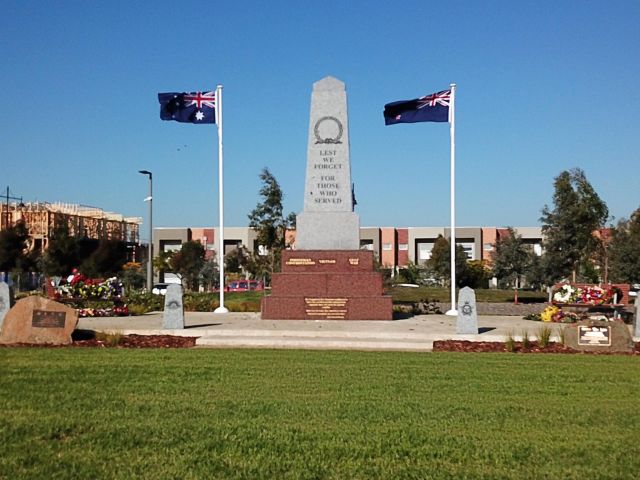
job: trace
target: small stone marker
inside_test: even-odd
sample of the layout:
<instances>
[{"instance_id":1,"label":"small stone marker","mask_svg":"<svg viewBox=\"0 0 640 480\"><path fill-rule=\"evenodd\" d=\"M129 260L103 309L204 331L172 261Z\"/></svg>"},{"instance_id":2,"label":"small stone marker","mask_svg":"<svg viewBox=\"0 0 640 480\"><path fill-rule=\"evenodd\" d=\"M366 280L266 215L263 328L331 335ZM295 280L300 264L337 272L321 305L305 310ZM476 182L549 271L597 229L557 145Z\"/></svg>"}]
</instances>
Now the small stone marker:
<instances>
[{"instance_id":1,"label":"small stone marker","mask_svg":"<svg viewBox=\"0 0 640 480\"><path fill-rule=\"evenodd\" d=\"M633 348L633 342L627 325L620 321L585 320L569 326L565 327L565 345L571 348L582 351L632 352Z\"/></svg>"},{"instance_id":2,"label":"small stone marker","mask_svg":"<svg viewBox=\"0 0 640 480\"><path fill-rule=\"evenodd\" d=\"M634 337L640 337L640 300L637 296L634 303L635 308L634 317Z\"/></svg>"},{"instance_id":3,"label":"small stone marker","mask_svg":"<svg viewBox=\"0 0 640 480\"><path fill-rule=\"evenodd\" d=\"M469 287L465 287L459 290L458 307L458 312L456 330L458 334L478 334L478 327L476 303L475 291Z\"/></svg>"},{"instance_id":4,"label":"small stone marker","mask_svg":"<svg viewBox=\"0 0 640 480\"><path fill-rule=\"evenodd\" d=\"M78 322L78 316L76 310L55 301L36 296L32 296L19 300L6 314L0 335L0 343L8 344L17 343L67 345L72 343L71 335Z\"/></svg>"},{"instance_id":5,"label":"small stone marker","mask_svg":"<svg viewBox=\"0 0 640 480\"><path fill-rule=\"evenodd\" d=\"M184 329L184 314L182 288L181 285L175 284L170 284L167 288L165 296L164 312L163 317L163 329Z\"/></svg>"},{"instance_id":6,"label":"small stone marker","mask_svg":"<svg viewBox=\"0 0 640 480\"><path fill-rule=\"evenodd\" d=\"M0 331L2 328L3 322L6 315L10 309L10 294L8 284L4 282L0 282Z\"/></svg>"}]
</instances>

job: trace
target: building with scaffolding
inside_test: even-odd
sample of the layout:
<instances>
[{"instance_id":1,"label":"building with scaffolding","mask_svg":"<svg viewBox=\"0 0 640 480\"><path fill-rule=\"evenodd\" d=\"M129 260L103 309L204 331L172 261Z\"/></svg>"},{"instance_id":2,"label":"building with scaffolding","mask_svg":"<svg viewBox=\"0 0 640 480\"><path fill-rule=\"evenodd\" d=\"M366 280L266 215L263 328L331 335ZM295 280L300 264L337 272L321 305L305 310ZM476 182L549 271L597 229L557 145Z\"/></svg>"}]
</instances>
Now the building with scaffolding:
<instances>
[{"instance_id":1,"label":"building with scaffolding","mask_svg":"<svg viewBox=\"0 0 640 480\"><path fill-rule=\"evenodd\" d=\"M105 211L100 208L74 204L41 202L28 203L16 202L11 203L7 201L0 204L0 231L13 226L19 222L23 221L29 233L31 250L42 251L46 250L51 235L57 226L66 224L71 236L99 240L112 240L125 242L128 246L135 247L139 246L139 227L142 222L141 217L125 217L120 214Z\"/></svg>"}]
</instances>

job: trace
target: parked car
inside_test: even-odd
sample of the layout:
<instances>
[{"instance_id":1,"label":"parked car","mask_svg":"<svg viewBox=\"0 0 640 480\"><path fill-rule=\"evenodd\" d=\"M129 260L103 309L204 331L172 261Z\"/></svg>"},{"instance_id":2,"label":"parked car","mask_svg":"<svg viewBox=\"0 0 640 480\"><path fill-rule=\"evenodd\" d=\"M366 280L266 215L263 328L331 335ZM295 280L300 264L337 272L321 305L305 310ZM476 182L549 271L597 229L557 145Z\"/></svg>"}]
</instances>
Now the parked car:
<instances>
[{"instance_id":1,"label":"parked car","mask_svg":"<svg viewBox=\"0 0 640 480\"><path fill-rule=\"evenodd\" d=\"M264 286L262 282L257 281L253 280L240 280L234 281L228 283L225 290L231 292L239 292L260 290L264 290Z\"/></svg>"}]
</instances>

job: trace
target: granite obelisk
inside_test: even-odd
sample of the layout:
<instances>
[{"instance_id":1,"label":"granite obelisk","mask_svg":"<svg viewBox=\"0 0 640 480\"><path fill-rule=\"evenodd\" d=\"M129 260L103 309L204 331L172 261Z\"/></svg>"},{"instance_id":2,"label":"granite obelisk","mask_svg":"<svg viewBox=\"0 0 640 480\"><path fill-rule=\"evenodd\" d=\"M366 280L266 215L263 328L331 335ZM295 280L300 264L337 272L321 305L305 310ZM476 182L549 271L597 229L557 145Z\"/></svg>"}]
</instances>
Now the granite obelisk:
<instances>
[{"instance_id":1,"label":"granite obelisk","mask_svg":"<svg viewBox=\"0 0 640 480\"><path fill-rule=\"evenodd\" d=\"M328 76L314 83L312 91L308 140L304 209L297 217L296 250L358 250L360 246L359 231L359 216L353 212L353 200L349 151L349 136L345 84L334 77Z\"/></svg>"}]
</instances>

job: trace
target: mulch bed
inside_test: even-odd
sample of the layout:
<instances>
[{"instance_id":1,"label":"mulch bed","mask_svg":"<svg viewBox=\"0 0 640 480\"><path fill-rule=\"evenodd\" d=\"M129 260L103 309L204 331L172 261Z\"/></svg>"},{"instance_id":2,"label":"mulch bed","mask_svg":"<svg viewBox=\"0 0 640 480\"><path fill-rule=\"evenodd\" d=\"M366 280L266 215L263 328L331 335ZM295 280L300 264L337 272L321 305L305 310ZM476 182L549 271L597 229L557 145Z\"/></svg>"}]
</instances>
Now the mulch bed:
<instances>
[{"instance_id":1,"label":"mulch bed","mask_svg":"<svg viewBox=\"0 0 640 480\"><path fill-rule=\"evenodd\" d=\"M5 344L0 344L0 347L41 347L45 348L78 347L122 348L189 348L194 347L198 337L187 337L167 335L141 335L133 334L129 335L111 336L104 340L96 338L93 332L75 331L72 336L72 343L68 345L32 344L27 343Z\"/></svg>"},{"instance_id":2,"label":"mulch bed","mask_svg":"<svg viewBox=\"0 0 640 480\"><path fill-rule=\"evenodd\" d=\"M167 335L138 335L134 334L111 337L104 340L96 338L93 332L76 331L73 335L72 347L127 348L189 348L194 347L198 337L187 337ZM440 340L433 343L433 352L509 352L506 342L477 342L465 340ZM522 342L515 342L511 353L523 353L598 354L610 355L615 354L628 354L617 352L582 352L554 342L550 343L544 347L540 347L537 341L530 341L528 347L524 347ZM51 345L17 344L0 346L39 347L54 347ZM635 343L634 350L630 355L640 355L640 343Z\"/></svg>"},{"instance_id":3,"label":"mulch bed","mask_svg":"<svg viewBox=\"0 0 640 480\"><path fill-rule=\"evenodd\" d=\"M443 352L509 352L506 342L476 342L464 340L443 340L434 342L432 351ZM514 347L510 353L550 353L573 354L595 354L602 355L621 354L625 355L629 353L613 352L584 352L567 347L559 343L551 342L544 347L540 347L537 341L531 341L526 349L521 342L515 342ZM635 343L633 352L630 355L640 355L640 343Z\"/></svg>"},{"instance_id":4,"label":"mulch bed","mask_svg":"<svg viewBox=\"0 0 640 480\"><path fill-rule=\"evenodd\" d=\"M189 337L165 335L141 335L133 334L131 335L122 335L117 342L113 341L112 342L100 340L95 338L82 340L74 340L71 346L82 347L106 347L129 348L187 348L194 347L198 337Z\"/></svg>"}]
</instances>

